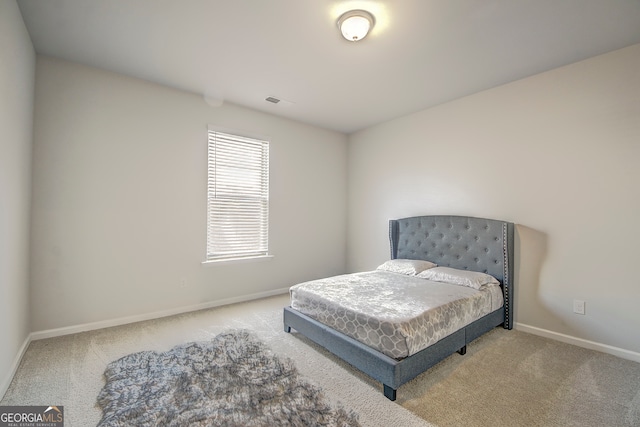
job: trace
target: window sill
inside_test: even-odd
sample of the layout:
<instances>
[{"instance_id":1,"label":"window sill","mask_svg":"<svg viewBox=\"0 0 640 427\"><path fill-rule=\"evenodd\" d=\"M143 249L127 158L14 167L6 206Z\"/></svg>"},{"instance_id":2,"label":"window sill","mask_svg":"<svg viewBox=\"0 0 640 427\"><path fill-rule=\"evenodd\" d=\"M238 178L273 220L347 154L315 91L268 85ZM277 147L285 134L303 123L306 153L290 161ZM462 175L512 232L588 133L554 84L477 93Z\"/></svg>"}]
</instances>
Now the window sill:
<instances>
[{"instance_id":1,"label":"window sill","mask_svg":"<svg viewBox=\"0 0 640 427\"><path fill-rule=\"evenodd\" d=\"M262 262L271 260L274 256L270 254L264 255L248 257L234 258L224 258L220 259L203 261L201 265L208 266L226 264L248 263L255 262Z\"/></svg>"}]
</instances>

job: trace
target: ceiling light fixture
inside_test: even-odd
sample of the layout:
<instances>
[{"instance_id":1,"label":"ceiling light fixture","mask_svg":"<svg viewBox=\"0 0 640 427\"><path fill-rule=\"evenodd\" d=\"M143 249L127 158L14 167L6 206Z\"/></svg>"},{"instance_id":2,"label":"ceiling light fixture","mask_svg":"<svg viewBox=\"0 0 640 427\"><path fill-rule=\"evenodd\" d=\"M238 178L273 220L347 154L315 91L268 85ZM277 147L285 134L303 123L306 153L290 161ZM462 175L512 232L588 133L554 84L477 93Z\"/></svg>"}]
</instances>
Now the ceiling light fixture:
<instances>
[{"instance_id":1,"label":"ceiling light fixture","mask_svg":"<svg viewBox=\"0 0 640 427\"><path fill-rule=\"evenodd\" d=\"M341 15L338 19L337 24L344 38L350 41L358 41L364 38L375 24L375 20L372 14L364 10L351 10Z\"/></svg>"}]
</instances>

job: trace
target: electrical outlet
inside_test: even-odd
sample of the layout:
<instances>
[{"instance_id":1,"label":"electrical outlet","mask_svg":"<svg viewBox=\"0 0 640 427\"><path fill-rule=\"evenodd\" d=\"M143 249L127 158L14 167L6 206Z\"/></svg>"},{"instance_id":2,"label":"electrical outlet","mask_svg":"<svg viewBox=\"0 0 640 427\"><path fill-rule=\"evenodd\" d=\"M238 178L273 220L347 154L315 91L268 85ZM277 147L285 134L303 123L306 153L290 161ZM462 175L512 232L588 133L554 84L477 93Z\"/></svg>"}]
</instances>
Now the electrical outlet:
<instances>
[{"instance_id":1,"label":"electrical outlet","mask_svg":"<svg viewBox=\"0 0 640 427\"><path fill-rule=\"evenodd\" d=\"M585 315L585 301L581 300L573 300L573 312L577 314Z\"/></svg>"}]
</instances>

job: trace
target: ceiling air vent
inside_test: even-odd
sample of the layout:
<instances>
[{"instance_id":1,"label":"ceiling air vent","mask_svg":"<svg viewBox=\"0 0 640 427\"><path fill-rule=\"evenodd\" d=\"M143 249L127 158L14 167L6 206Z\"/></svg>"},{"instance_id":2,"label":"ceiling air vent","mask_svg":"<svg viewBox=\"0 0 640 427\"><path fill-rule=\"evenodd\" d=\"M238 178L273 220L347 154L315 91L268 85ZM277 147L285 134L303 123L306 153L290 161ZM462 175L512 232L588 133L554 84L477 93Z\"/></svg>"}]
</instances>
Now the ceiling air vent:
<instances>
[{"instance_id":1,"label":"ceiling air vent","mask_svg":"<svg viewBox=\"0 0 640 427\"><path fill-rule=\"evenodd\" d=\"M280 99L273 97L270 96L265 99L265 100L274 104L276 104L280 102Z\"/></svg>"}]
</instances>

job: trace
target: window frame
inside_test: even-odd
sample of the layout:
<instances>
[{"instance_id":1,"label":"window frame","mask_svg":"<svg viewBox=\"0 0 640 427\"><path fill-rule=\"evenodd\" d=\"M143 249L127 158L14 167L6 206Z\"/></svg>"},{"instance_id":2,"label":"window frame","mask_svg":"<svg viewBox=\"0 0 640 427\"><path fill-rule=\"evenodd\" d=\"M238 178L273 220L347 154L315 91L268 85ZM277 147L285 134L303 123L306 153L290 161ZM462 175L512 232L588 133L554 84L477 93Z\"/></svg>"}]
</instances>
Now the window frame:
<instances>
[{"instance_id":1,"label":"window frame","mask_svg":"<svg viewBox=\"0 0 640 427\"><path fill-rule=\"evenodd\" d=\"M270 170L270 138L210 125L207 130L207 211L205 260L202 264L225 262L239 262L272 258L269 252ZM237 161L237 154L250 156L248 163ZM214 210L226 212L216 220ZM250 235L245 240L241 234ZM223 189L219 191L220 181Z\"/></svg>"}]
</instances>

